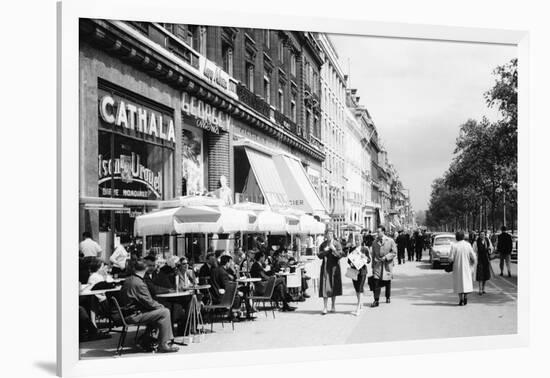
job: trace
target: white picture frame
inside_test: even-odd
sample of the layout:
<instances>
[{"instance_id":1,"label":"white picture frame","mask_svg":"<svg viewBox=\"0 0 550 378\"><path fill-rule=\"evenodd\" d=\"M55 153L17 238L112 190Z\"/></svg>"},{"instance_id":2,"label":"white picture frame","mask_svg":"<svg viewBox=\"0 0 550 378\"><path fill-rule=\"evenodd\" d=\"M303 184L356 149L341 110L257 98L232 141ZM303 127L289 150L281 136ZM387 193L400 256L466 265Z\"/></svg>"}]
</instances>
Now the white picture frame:
<instances>
[{"instance_id":1,"label":"white picture frame","mask_svg":"<svg viewBox=\"0 0 550 378\"><path fill-rule=\"evenodd\" d=\"M528 191L529 91L529 32L519 31L376 22L261 13L248 14L243 11L214 11L210 9L186 8L185 4L171 1L96 1L58 3L58 103L57 152L58 184L57 199L59 204L57 216L58 242L57 270L58 311L57 372L63 376L75 376L132 373L144 373L213 367L259 364L266 359L274 363L273 353L277 353L278 359L287 363L319 360L330 352L330 359L347 359L405 354L412 350L420 350L424 353L527 346L529 330L529 253L522 255L522 262L518 266L518 331L516 335L487 336L458 339L444 339L331 346L303 347L298 354L295 349L259 350L247 352L233 352L196 355L155 355L139 358L119 359L79 360L77 304L78 296L78 262L75 258L79 237L78 223L79 143L78 127L79 91L78 43L79 39L78 18L161 21L198 24L225 25L258 28L305 30L394 38L404 38L513 45L518 46L519 94L519 200L518 223L522 225L519 232L523 249L529 251L528 203L527 196Z\"/></svg>"}]
</instances>

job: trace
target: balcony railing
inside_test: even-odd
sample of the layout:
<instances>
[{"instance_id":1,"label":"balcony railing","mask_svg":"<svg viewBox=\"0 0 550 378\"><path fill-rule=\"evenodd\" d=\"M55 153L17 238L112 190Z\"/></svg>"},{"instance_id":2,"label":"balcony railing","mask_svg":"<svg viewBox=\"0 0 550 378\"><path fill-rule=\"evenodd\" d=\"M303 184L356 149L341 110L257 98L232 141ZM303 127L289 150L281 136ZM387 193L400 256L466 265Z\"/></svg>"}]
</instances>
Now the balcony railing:
<instances>
[{"instance_id":1,"label":"balcony railing","mask_svg":"<svg viewBox=\"0 0 550 378\"><path fill-rule=\"evenodd\" d=\"M274 110L274 118L277 123L282 126L286 129L290 130L294 133L296 133L296 123L291 120L278 110Z\"/></svg>"},{"instance_id":2,"label":"balcony railing","mask_svg":"<svg viewBox=\"0 0 550 378\"><path fill-rule=\"evenodd\" d=\"M258 112L267 118L270 118L270 105L266 103L266 102L243 85L240 82L237 86L237 95L239 98L239 100Z\"/></svg>"}]
</instances>

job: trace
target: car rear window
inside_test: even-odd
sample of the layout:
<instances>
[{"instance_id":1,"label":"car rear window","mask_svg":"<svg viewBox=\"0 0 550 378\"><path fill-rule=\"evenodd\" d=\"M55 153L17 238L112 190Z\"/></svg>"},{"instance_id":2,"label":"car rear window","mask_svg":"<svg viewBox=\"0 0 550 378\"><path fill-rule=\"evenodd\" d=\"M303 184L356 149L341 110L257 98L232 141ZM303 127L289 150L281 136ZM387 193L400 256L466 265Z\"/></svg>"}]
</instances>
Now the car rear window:
<instances>
[{"instance_id":1,"label":"car rear window","mask_svg":"<svg viewBox=\"0 0 550 378\"><path fill-rule=\"evenodd\" d=\"M434 241L434 245L448 245L456 241L454 237L436 237Z\"/></svg>"}]
</instances>

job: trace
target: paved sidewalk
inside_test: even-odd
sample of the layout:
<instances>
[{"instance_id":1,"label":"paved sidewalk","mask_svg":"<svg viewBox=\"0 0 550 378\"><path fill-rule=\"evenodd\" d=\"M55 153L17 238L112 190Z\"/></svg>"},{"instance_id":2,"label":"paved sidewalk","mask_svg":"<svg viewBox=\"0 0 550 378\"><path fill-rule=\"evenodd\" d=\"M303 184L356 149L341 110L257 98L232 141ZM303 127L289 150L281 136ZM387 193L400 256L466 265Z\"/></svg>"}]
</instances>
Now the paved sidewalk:
<instances>
[{"instance_id":1,"label":"paved sidewalk","mask_svg":"<svg viewBox=\"0 0 550 378\"><path fill-rule=\"evenodd\" d=\"M479 296L474 292L469 297L469 304L464 307L457 306L457 296L453 294L450 274L441 269L433 270L427 262L408 262L403 265L396 265L392 291L392 303L387 305L383 299L378 308L365 307L359 318L350 313L355 309L356 297L350 280L343 276L343 296L337 298L337 312L321 315L322 299L317 297L311 287L308 291L311 296L306 302L293 303L299 308L294 312L276 312L276 319L268 310L268 316L259 311L257 320L235 323L235 332L227 322L224 329L219 322L214 325L214 334L207 334L203 342L181 347L180 353L193 353L327 345L450 337L457 337L508 334L516 333L517 327L517 283L514 263L512 278L496 276L487 284L487 295ZM113 356L119 336L115 333L112 339L81 344L82 359ZM367 307L372 301L372 293L366 288L363 302ZM130 347L124 356L143 355L137 348ZM132 346L134 335L132 331L127 338L127 345ZM498 275L498 262L493 260L493 268ZM343 273L346 264L342 261Z\"/></svg>"}]
</instances>

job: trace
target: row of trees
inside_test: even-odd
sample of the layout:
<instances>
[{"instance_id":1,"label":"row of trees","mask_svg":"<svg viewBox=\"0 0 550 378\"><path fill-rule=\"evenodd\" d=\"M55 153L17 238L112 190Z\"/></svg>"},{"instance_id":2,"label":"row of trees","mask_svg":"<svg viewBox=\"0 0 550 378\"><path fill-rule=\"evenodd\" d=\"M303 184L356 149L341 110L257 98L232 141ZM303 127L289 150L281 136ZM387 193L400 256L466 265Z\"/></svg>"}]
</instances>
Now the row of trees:
<instances>
[{"instance_id":1,"label":"row of trees","mask_svg":"<svg viewBox=\"0 0 550 378\"><path fill-rule=\"evenodd\" d=\"M517 58L497 68L493 72L496 78L494 86L484 94L488 107L499 109L499 121L491 122L485 117L480 121L470 119L460 126L459 136L457 137L453 160L444 175L433 182L429 208L426 214L426 223L429 228L442 230L463 229L497 229L503 224L512 229L515 227L517 216L517 133Z\"/></svg>"}]
</instances>

